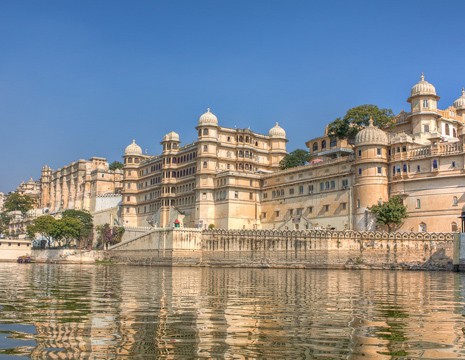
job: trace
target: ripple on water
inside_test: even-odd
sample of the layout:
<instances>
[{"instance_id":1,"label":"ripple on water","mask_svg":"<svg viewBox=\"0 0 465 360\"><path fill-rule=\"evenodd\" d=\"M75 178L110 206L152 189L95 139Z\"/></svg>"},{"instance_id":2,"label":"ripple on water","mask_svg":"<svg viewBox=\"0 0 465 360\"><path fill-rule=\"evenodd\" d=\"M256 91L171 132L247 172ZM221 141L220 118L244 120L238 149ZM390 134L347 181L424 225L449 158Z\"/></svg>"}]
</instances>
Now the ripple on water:
<instances>
[{"instance_id":1,"label":"ripple on water","mask_svg":"<svg viewBox=\"0 0 465 360\"><path fill-rule=\"evenodd\" d=\"M462 274L442 273L368 271L317 271L297 269L215 269L112 266L88 266L32 264L26 267L15 264L0 264L0 354L28 356L34 358L105 358L117 356L121 358L147 357L152 358L316 358L387 359L398 358L421 359L464 358L463 344L465 280Z\"/></svg>"}]
</instances>

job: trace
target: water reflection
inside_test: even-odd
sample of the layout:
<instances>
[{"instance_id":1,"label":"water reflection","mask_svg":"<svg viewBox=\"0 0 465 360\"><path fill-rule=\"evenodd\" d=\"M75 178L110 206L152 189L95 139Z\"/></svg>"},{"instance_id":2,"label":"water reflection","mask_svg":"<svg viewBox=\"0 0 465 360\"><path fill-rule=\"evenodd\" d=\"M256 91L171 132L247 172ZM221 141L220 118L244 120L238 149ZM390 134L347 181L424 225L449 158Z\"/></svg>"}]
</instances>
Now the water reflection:
<instances>
[{"instance_id":1,"label":"water reflection","mask_svg":"<svg viewBox=\"0 0 465 360\"><path fill-rule=\"evenodd\" d=\"M145 356L151 358L288 358L379 359L408 358L451 359L465 357L463 341L465 326L464 307L465 275L449 273L366 271L338 271L283 269L233 269L55 265L33 264L0 264L0 354L28 355L33 358L67 359L84 358L129 358Z\"/></svg>"}]
</instances>

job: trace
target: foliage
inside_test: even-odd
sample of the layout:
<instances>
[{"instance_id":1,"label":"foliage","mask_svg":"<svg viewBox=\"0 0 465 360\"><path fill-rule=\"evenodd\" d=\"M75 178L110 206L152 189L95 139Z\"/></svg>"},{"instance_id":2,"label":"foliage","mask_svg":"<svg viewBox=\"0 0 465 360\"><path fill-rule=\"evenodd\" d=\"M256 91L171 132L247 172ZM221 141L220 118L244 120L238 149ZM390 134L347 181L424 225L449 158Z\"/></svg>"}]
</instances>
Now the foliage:
<instances>
[{"instance_id":1,"label":"foliage","mask_svg":"<svg viewBox=\"0 0 465 360\"><path fill-rule=\"evenodd\" d=\"M79 219L67 217L56 221L52 229L51 235L54 239L59 241L63 241L65 245L69 245L73 239L78 239L80 234L82 230L83 225Z\"/></svg>"},{"instance_id":2,"label":"foliage","mask_svg":"<svg viewBox=\"0 0 465 360\"><path fill-rule=\"evenodd\" d=\"M5 233L7 231L9 222L10 222L10 217L5 213L7 212L3 212L1 213L0 214L0 234L3 233Z\"/></svg>"},{"instance_id":3,"label":"foliage","mask_svg":"<svg viewBox=\"0 0 465 360\"><path fill-rule=\"evenodd\" d=\"M20 211L24 215L28 211L33 209L34 204L34 200L30 196L26 195L22 195L16 192L15 192L8 195L4 203L4 210L8 212L11 211Z\"/></svg>"},{"instance_id":4,"label":"foliage","mask_svg":"<svg viewBox=\"0 0 465 360\"><path fill-rule=\"evenodd\" d=\"M119 169L123 169L124 165L124 164L118 161L113 161L109 166L109 170L114 170L112 171Z\"/></svg>"},{"instance_id":5,"label":"foliage","mask_svg":"<svg viewBox=\"0 0 465 360\"><path fill-rule=\"evenodd\" d=\"M295 167L305 165L305 163L309 161L310 154L305 150L301 149L297 149L289 153L280 161L280 165L281 169L286 169Z\"/></svg>"},{"instance_id":6,"label":"foliage","mask_svg":"<svg viewBox=\"0 0 465 360\"><path fill-rule=\"evenodd\" d=\"M368 126L370 117L372 117L375 125L382 128L391 125L394 117L394 112L390 109L379 108L375 105L365 104L367 105L362 105L349 109L344 116L344 117L336 119L328 125L328 136L334 136L340 139L354 139L356 135L363 127Z\"/></svg>"},{"instance_id":7,"label":"foliage","mask_svg":"<svg viewBox=\"0 0 465 360\"><path fill-rule=\"evenodd\" d=\"M125 231L124 227L116 226L112 227L107 223L105 224L96 226L97 240L97 248L102 248L107 245L113 245L121 242L123 235Z\"/></svg>"},{"instance_id":8,"label":"foliage","mask_svg":"<svg viewBox=\"0 0 465 360\"><path fill-rule=\"evenodd\" d=\"M368 208L374 215L376 219L377 223L387 226L389 233L397 226L401 225L408 216L406 206L404 205L400 196L394 196L387 201L381 204L378 204Z\"/></svg>"},{"instance_id":9,"label":"foliage","mask_svg":"<svg viewBox=\"0 0 465 360\"><path fill-rule=\"evenodd\" d=\"M69 218L78 219L81 223L81 229L77 239L81 247L85 247L92 243L93 233L93 217L88 211L75 210L69 209L71 210L65 210L62 214L62 219Z\"/></svg>"},{"instance_id":10,"label":"foliage","mask_svg":"<svg viewBox=\"0 0 465 360\"><path fill-rule=\"evenodd\" d=\"M27 234L29 238L34 239L36 236L36 234L39 234L46 239L49 246L51 241L54 227L57 221L53 216L49 215L45 215L39 217L34 220L32 224L27 226Z\"/></svg>"},{"instance_id":11,"label":"foliage","mask_svg":"<svg viewBox=\"0 0 465 360\"><path fill-rule=\"evenodd\" d=\"M209 223L208 229L214 229L215 227L215 226L212 222L210 225Z\"/></svg>"}]
</instances>

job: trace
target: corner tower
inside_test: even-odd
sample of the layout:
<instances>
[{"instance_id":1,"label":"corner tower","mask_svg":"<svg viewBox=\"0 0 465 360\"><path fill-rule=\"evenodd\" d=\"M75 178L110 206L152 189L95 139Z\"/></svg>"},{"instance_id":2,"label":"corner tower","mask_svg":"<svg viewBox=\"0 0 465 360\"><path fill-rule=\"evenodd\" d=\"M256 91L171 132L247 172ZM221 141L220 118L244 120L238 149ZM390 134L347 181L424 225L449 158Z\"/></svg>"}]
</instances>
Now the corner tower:
<instances>
[{"instance_id":1,"label":"corner tower","mask_svg":"<svg viewBox=\"0 0 465 360\"><path fill-rule=\"evenodd\" d=\"M122 209L121 214L124 226L138 226L137 213L137 195L138 191L137 187L138 177L138 168L143 156L141 147L134 141L126 147L123 158L124 158L124 171L122 196Z\"/></svg>"},{"instance_id":2,"label":"corner tower","mask_svg":"<svg viewBox=\"0 0 465 360\"><path fill-rule=\"evenodd\" d=\"M361 231L370 230L374 230L375 226L374 220L369 212L368 207L388 200L388 137L386 133L377 127L373 125L373 119L370 117L369 126L359 132L356 136L355 141L354 184L353 189L354 205L353 209L354 217L353 229Z\"/></svg>"}]
</instances>

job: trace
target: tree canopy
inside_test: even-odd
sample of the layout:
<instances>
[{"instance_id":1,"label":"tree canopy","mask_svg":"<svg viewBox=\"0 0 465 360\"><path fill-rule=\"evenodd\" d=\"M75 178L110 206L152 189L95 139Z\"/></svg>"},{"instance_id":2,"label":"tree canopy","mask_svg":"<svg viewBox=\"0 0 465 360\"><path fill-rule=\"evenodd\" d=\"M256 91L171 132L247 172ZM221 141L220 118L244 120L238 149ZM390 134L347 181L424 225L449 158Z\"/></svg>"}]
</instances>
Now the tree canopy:
<instances>
[{"instance_id":1,"label":"tree canopy","mask_svg":"<svg viewBox=\"0 0 465 360\"><path fill-rule=\"evenodd\" d=\"M368 208L371 212L375 216L377 223L387 226L389 233L396 227L402 224L408 216L406 206L404 205L400 196L395 196L390 198L387 202L383 202L382 204L378 204Z\"/></svg>"},{"instance_id":2,"label":"tree canopy","mask_svg":"<svg viewBox=\"0 0 465 360\"><path fill-rule=\"evenodd\" d=\"M107 223L103 224L105 225L100 225L96 226L97 240L97 248L103 248L106 244L113 245L121 242L123 235L125 231L124 227L116 226L112 227Z\"/></svg>"},{"instance_id":3,"label":"tree canopy","mask_svg":"<svg viewBox=\"0 0 465 360\"><path fill-rule=\"evenodd\" d=\"M354 139L356 135L363 127L368 126L370 117L373 118L374 125L382 128L391 124L394 117L394 113L391 109L379 108L375 105L365 104L367 105L362 105L349 109L344 116L344 117L336 119L328 125L328 135L342 139Z\"/></svg>"},{"instance_id":4,"label":"tree canopy","mask_svg":"<svg viewBox=\"0 0 465 360\"><path fill-rule=\"evenodd\" d=\"M8 195L4 203L4 208L6 212L13 211L19 211L23 214L32 209L34 205L34 200L30 196L26 195L22 195L16 192L15 192Z\"/></svg>"},{"instance_id":5,"label":"tree canopy","mask_svg":"<svg viewBox=\"0 0 465 360\"><path fill-rule=\"evenodd\" d=\"M4 212L0 213L0 234L4 233L7 231L10 220L9 216Z\"/></svg>"},{"instance_id":6,"label":"tree canopy","mask_svg":"<svg viewBox=\"0 0 465 360\"><path fill-rule=\"evenodd\" d=\"M46 239L49 245L52 237L54 227L57 220L53 216L49 215L45 215L38 217L34 220L32 224L27 226L27 234L31 239L35 238L37 234L39 234Z\"/></svg>"},{"instance_id":7,"label":"tree canopy","mask_svg":"<svg viewBox=\"0 0 465 360\"><path fill-rule=\"evenodd\" d=\"M110 164L109 165L109 170L123 169L124 165L124 164L118 161L114 161Z\"/></svg>"},{"instance_id":8,"label":"tree canopy","mask_svg":"<svg viewBox=\"0 0 465 360\"><path fill-rule=\"evenodd\" d=\"M280 165L281 169L286 169L295 167L305 165L305 163L309 161L310 154L305 150L301 149L297 149L289 153L280 161Z\"/></svg>"}]
</instances>

